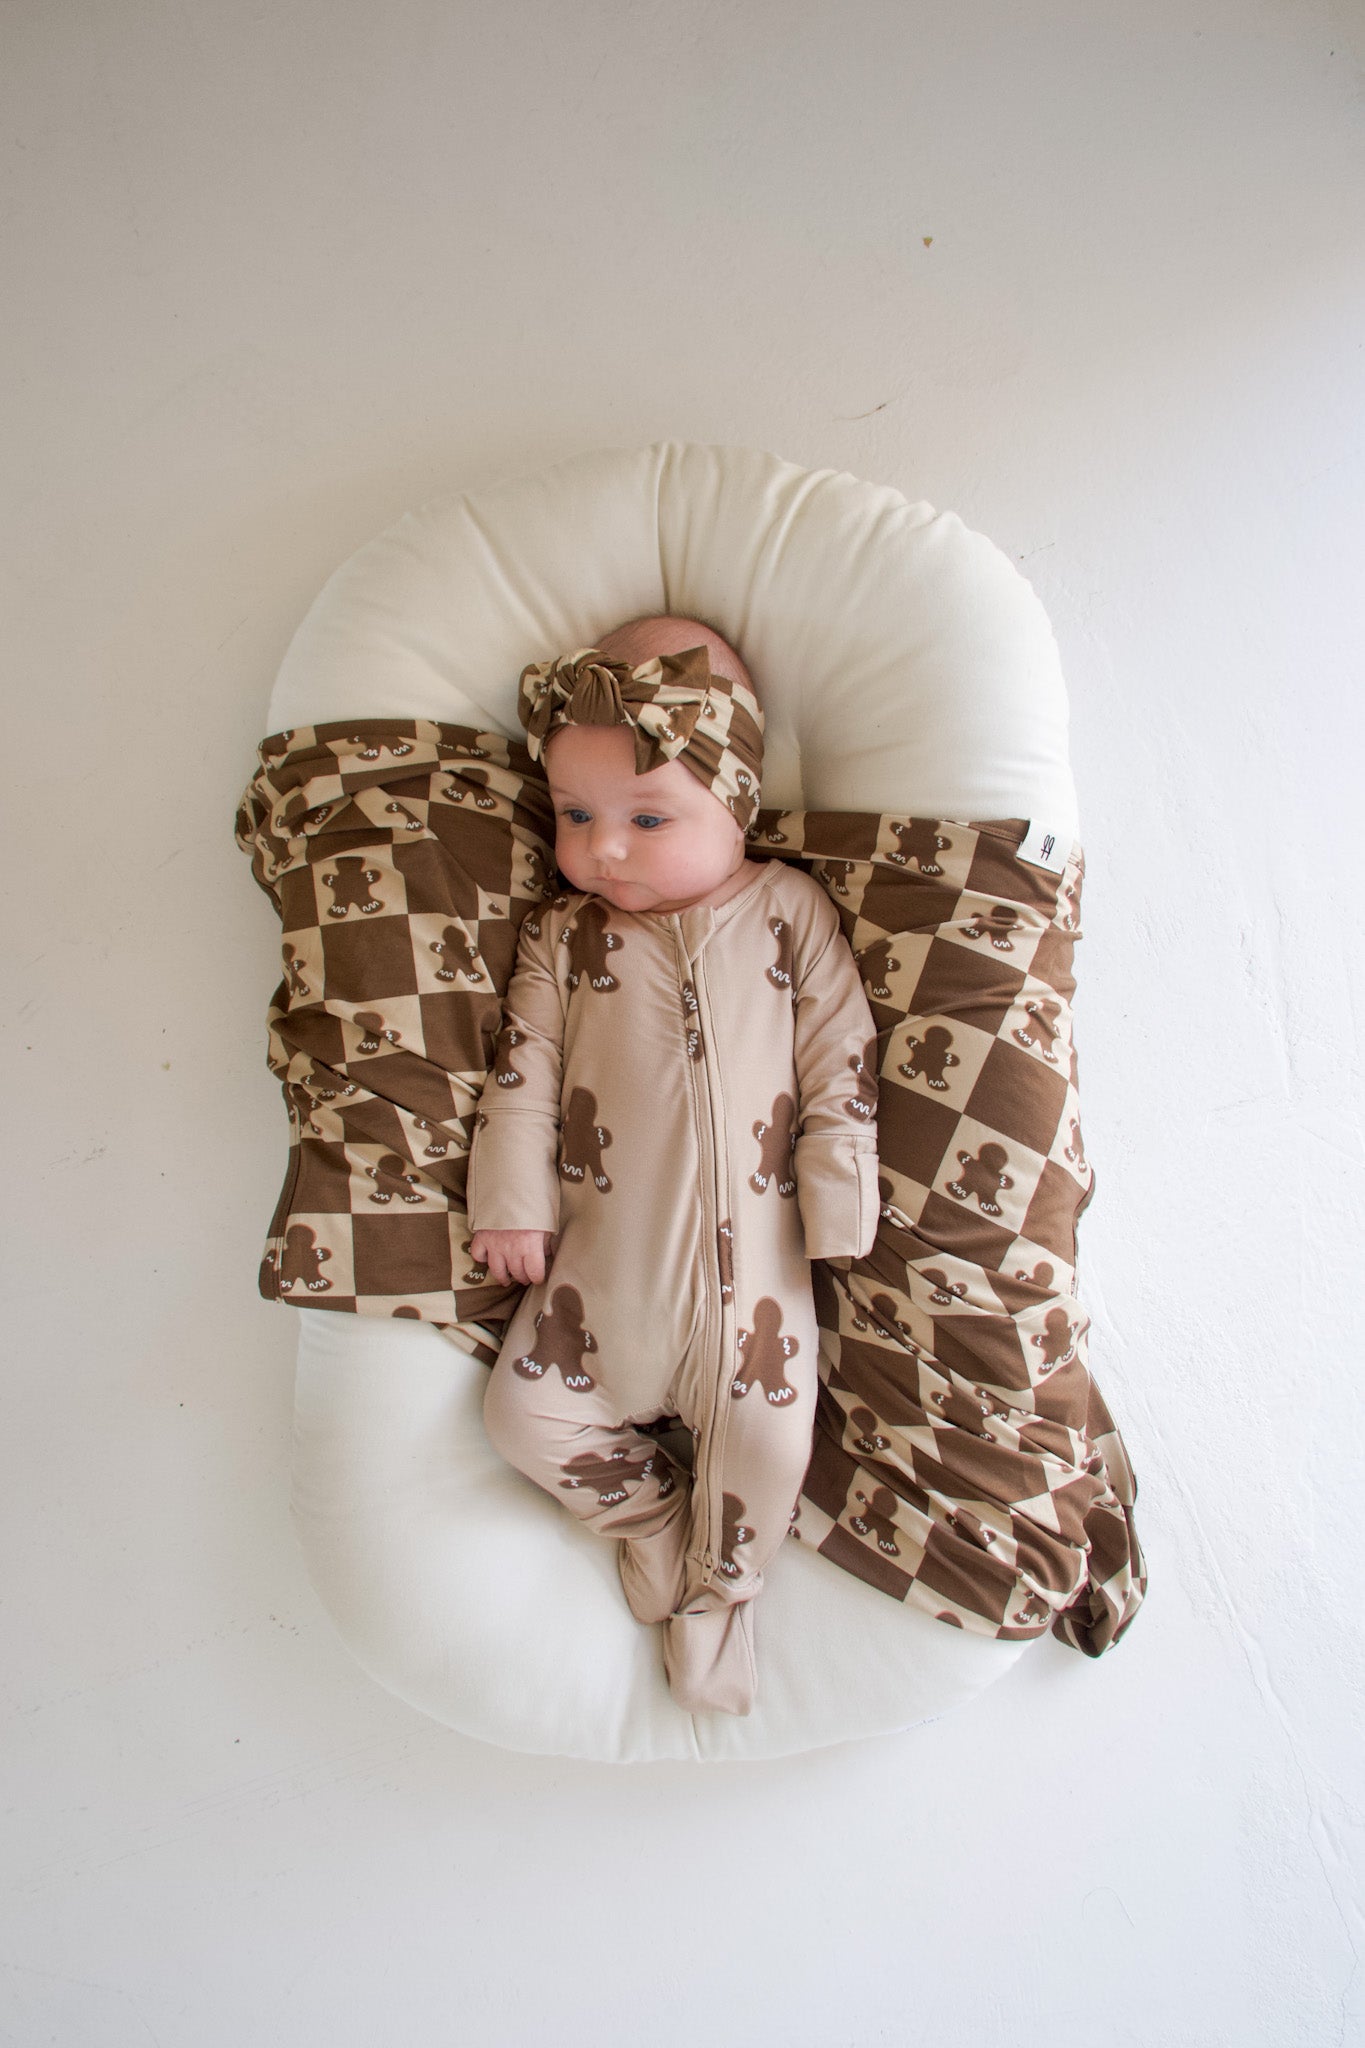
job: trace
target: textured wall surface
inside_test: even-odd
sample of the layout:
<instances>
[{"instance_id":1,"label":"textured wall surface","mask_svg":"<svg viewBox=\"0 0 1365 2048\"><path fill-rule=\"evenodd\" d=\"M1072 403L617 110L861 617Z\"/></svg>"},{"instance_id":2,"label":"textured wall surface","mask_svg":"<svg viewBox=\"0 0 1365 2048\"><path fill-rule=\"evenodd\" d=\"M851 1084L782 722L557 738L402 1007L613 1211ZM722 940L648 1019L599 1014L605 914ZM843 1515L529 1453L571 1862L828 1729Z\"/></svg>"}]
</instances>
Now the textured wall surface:
<instances>
[{"instance_id":1,"label":"textured wall surface","mask_svg":"<svg viewBox=\"0 0 1365 2048\"><path fill-rule=\"evenodd\" d=\"M984 2048L1344 2045L1365 2039L1359 1554L1362 1223L1360 833L1365 137L1361 15L1343 0L1157 0L1138 17L1089 4L518 4L19 0L6 9L3 364L6 795L5 1656L0 2039L73 2048L479 2042L481 2048L586 2048L628 2024L657 2040L837 2047L946 2037ZM1082 1229L1093 1364L1136 1462L1151 1593L1128 1639L1097 1665L1047 1643L968 1709L904 1736L748 1770L583 1768L486 1750L418 1717L354 1667L306 1583L286 1512L294 1320L252 1291L284 1136L262 1038L277 935L230 836L273 675L296 624L334 565L408 506L607 444L669 438L742 443L880 480L959 513L1019 563L1052 614L1068 675L1089 878L1077 1029L1097 1196Z\"/></svg>"}]
</instances>

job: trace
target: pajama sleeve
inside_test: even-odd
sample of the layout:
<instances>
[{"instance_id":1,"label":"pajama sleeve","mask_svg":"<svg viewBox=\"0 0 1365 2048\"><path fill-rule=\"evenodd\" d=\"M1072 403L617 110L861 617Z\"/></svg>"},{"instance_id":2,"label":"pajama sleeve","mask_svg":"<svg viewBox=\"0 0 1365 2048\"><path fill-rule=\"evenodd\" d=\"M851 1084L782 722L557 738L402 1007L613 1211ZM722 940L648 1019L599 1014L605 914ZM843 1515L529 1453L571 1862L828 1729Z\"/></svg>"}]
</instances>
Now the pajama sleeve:
<instances>
[{"instance_id":1,"label":"pajama sleeve","mask_svg":"<svg viewBox=\"0 0 1365 2048\"><path fill-rule=\"evenodd\" d=\"M524 919L519 935L516 966L508 986L494 1060L483 1086L468 1165L467 1204L471 1232L488 1229L557 1231L559 1224L558 1162L565 1002L555 970L547 918Z\"/></svg>"},{"instance_id":2,"label":"pajama sleeve","mask_svg":"<svg viewBox=\"0 0 1365 2048\"><path fill-rule=\"evenodd\" d=\"M799 1098L795 1163L798 1199L809 1260L865 1256L873 1247L880 1213L876 1119L877 1089L876 1030L853 954L842 932L837 911L818 884L813 884L809 914L796 923L793 951L793 997Z\"/></svg>"}]
</instances>

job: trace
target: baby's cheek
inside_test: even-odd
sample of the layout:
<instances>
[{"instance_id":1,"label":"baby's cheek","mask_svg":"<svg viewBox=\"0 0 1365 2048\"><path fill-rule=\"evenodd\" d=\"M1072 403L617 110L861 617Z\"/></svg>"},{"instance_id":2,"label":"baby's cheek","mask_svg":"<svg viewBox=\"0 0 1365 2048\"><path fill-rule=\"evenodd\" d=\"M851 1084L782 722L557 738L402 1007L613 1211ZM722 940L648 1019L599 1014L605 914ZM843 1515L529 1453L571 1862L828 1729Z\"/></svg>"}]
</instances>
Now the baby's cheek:
<instances>
[{"instance_id":1,"label":"baby's cheek","mask_svg":"<svg viewBox=\"0 0 1365 2048\"><path fill-rule=\"evenodd\" d=\"M726 861L712 848L693 847L688 850L686 857L676 858L672 864L674 872L670 883L675 893L685 893L694 889L714 887L726 871Z\"/></svg>"},{"instance_id":2,"label":"baby's cheek","mask_svg":"<svg viewBox=\"0 0 1365 2048\"><path fill-rule=\"evenodd\" d=\"M561 835L556 841L555 858L560 872L576 887L582 886L579 880L579 862L571 841Z\"/></svg>"},{"instance_id":3,"label":"baby's cheek","mask_svg":"<svg viewBox=\"0 0 1365 2048\"><path fill-rule=\"evenodd\" d=\"M664 894L674 894L687 885L691 878L692 863L676 848L666 849L660 848L650 863L651 879Z\"/></svg>"}]
</instances>

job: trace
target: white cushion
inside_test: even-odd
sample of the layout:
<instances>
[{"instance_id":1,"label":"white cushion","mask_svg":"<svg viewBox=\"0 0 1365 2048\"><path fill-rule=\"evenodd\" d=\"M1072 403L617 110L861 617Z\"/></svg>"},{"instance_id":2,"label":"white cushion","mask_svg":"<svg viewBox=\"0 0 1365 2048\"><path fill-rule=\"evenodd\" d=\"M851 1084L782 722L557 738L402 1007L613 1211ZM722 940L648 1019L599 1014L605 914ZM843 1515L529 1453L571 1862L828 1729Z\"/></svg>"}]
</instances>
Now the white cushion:
<instances>
[{"instance_id":1,"label":"white cushion","mask_svg":"<svg viewBox=\"0 0 1365 2048\"><path fill-rule=\"evenodd\" d=\"M1000 550L954 517L843 473L804 470L758 450L663 442L643 449L598 450L492 490L443 498L407 515L335 572L297 631L271 697L269 731L353 717L422 716L520 735L514 700L523 665L586 645L628 616L667 611L707 619L745 655L766 714L763 804L968 819L1035 816L1068 833L1078 830L1066 742L1067 704L1054 637L1037 597ZM498 1458L485 1440L479 1408L488 1370L425 1325L307 1311L299 1317L293 1516L316 1590L357 1659L379 1682L441 1722L502 1747L595 1760L768 1757L895 1730L936 1716L1001 1676L1027 1647L949 1627L876 1591L791 1540L772 1563L755 1613L761 1692L751 1716L686 1715L673 1705L662 1675L657 1632L635 1624L618 1591L614 1551Z\"/></svg>"}]
</instances>

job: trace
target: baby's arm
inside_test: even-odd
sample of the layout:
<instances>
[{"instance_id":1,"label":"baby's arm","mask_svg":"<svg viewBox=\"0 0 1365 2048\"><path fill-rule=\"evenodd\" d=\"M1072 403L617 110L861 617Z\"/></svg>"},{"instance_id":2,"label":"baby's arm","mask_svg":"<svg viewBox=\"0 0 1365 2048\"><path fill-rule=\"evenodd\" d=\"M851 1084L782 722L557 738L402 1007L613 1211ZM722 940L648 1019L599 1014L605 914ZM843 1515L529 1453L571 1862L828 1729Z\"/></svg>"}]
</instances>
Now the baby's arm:
<instances>
[{"instance_id":1,"label":"baby's arm","mask_svg":"<svg viewBox=\"0 0 1365 2048\"><path fill-rule=\"evenodd\" d=\"M804 1226L807 1258L862 1257L873 1248L880 1211L876 1125L877 1091L876 1029L855 960L829 897L813 882L808 914L795 921L793 991L798 1092L798 1135L794 1152L798 1202Z\"/></svg>"},{"instance_id":2,"label":"baby's arm","mask_svg":"<svg viewBox=\"0 0 1365 2048\"><path fill-rule=\"evenodd\" d=\"M482 1089L468 1165L467 1200L473 1258L488 1264L491 1276L502 1284L544 1279L549 1246L560 1221L558 1164L564 999L555 973L546 910L530 913L519 933L517 961L506 995L494 1061Z\"/></svg>"}]
</instances>

